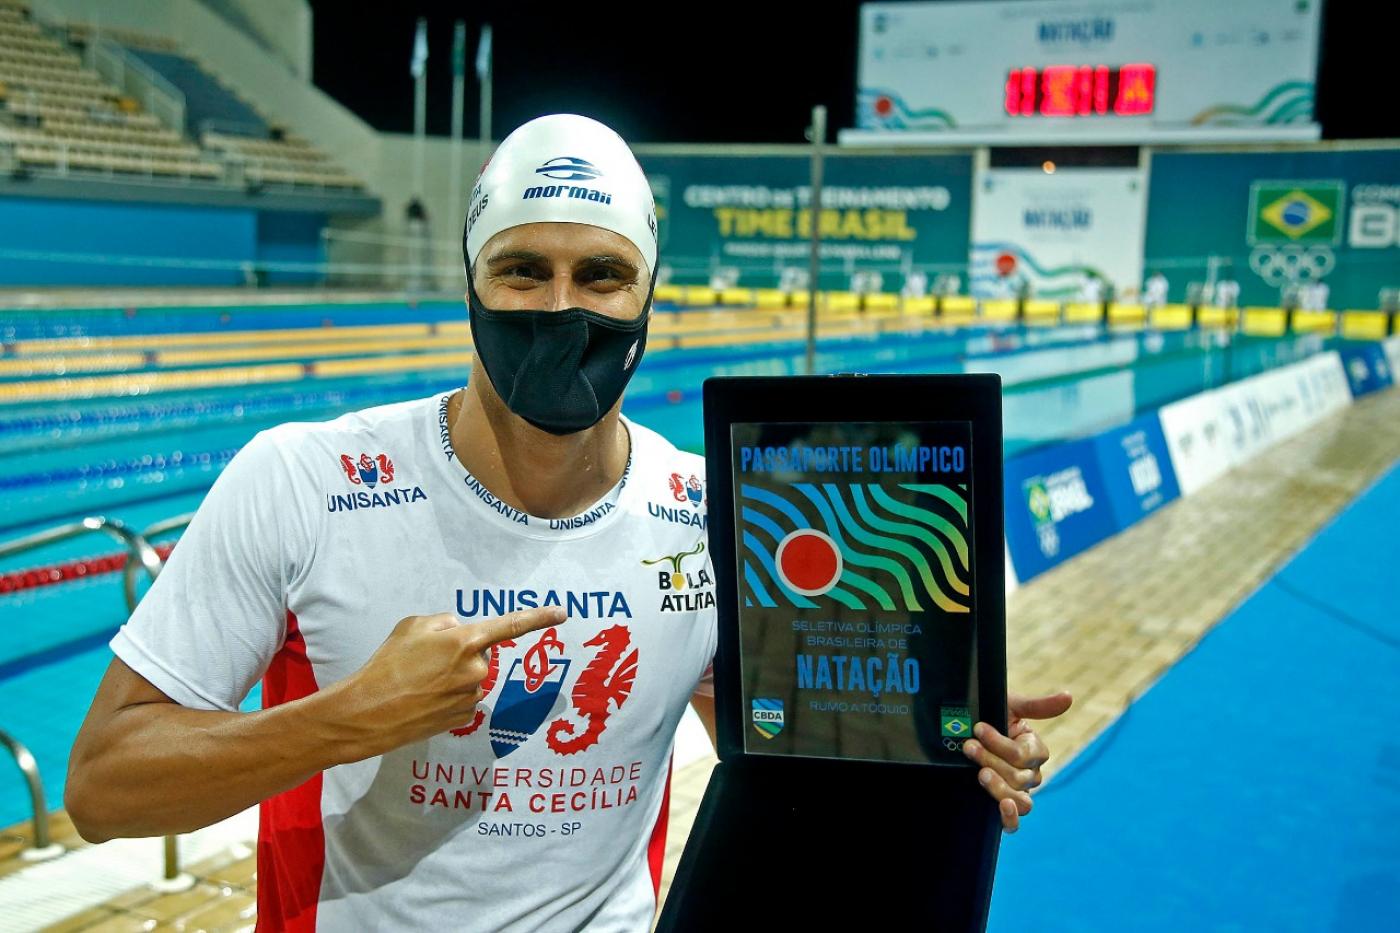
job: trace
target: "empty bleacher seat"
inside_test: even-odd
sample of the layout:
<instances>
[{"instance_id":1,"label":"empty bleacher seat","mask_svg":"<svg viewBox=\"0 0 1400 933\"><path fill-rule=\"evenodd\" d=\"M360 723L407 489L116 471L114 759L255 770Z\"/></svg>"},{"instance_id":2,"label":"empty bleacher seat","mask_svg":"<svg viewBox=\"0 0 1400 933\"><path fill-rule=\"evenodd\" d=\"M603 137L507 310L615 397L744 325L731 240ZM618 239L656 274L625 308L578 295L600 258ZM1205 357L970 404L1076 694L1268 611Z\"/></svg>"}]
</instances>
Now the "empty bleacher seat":
<instances>
[{"instance_id":1,"label":"empty bleacher seat","mask_svg":"<svg viewBox=\"0 0 1400 933\"><path fill-rule=\"evenodd\" d=\"M203 70L196 62L181 55L142 48L131 48L132 53L182 92L185 97L186 132L195 137L207 126L213 125L238 127L249 136L266 137L269 131L267 124L257 112Z\"/></svg>"},{"instance_id":2,"label":"empty bleacher seat","mask_svg":"<svg viewBox=\"0 0 1400 933\"><path fill-rule=\"evenodd\" d=\"M120 42L137 58L180 89L186 100L186 126L166 127L135 100L86 67L71 43L91 42L97 30L84 24L70 24L61 34L34 21L22 3L0 0L0 142L6 143L12 163L46 170L133 174L236 183L359 189L364 185L303 139L274 130L263 116L180 51L174 40L106 27L99 32L104 39Z\"/></svg>"},{"instance_id":3,"label":"empty bleacher seat","mask_svg":"<svg viewBox=\"0 0 1400 933\"><path fill-rule=\"evenodd\" d=\"M0 17L0 109L8 117L0 120L0 139L14 145L14 159L21 165L64 171L74 170L209 179L221 177L222 167L204 158L199 148L174 130L161 125L154 115L142 112L138 103L82 65L80 57L61 40L48 34L19 7L0 5L8 14Z\"/></svg>"}]
</instances>

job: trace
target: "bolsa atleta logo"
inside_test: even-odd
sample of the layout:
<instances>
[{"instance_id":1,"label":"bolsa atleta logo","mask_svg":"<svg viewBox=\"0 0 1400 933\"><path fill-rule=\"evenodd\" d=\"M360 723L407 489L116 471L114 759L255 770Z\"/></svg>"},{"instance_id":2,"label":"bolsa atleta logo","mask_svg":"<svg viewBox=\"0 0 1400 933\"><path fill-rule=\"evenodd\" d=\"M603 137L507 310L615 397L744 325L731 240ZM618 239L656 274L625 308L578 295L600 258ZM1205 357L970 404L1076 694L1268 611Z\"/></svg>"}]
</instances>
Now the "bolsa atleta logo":
<instances>
[{"instance_id":1,"label":"bolsa atleta logo","mask_svg":"<svg viewBox=\"0 0 1400 933\"><path fill-rule=\"evenodd\" d=\"M705 541L699 540L691 550L640 562L646 566L669 564L670 569L658 569L658 590L663 593L659 610L663 612L689 612L714 607L713 580L703 565L694 572L687 572L682 565L687 558L697 557L705 552Z\"/></svg>"}]
</instances>

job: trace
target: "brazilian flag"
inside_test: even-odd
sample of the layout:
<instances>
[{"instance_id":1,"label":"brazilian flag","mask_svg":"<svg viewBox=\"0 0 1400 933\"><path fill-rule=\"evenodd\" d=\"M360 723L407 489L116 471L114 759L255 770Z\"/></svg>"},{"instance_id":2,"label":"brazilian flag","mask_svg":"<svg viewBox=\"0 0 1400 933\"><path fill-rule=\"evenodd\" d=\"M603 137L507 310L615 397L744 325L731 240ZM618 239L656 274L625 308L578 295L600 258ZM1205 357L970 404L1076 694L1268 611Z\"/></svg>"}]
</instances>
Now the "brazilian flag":
<instances>
[{"instance_id":1,"label":"brazilian flag","mask_svg":"<svg viewBox=\"0 0 1400 933\"><path fill-rule=\"evenodd\" d=\"M1337 242L1341 228L1343 207L1344 183L1338 181L1281 182L1259 181L1252 184L1248 235L1251 245L1290 244L1332 244Z\"/></svg>"},{"instance_id":2,"label":"brazilian flag","mask_svg":"<svg viewBox=\"0 0 1400 933\"><path fill-rule=\"evenodd\" d=\"M973 727L969 710L965 707L946 707L940 707L941 735L945 737L958 738L967 738L970 734Z\"/></svg>"}]
</instances>

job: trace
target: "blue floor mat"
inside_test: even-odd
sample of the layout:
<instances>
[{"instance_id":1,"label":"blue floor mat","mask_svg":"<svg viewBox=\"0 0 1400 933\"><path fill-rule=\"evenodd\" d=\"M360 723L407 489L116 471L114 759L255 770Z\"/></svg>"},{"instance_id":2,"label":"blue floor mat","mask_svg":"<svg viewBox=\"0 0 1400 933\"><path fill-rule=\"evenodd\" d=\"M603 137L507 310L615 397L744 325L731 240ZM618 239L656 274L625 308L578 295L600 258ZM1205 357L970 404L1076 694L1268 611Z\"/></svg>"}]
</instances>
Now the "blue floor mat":
<instances>
[{"instance_id":1,"label":"blue floor mat","mask_svg":"<svg viewBox=\"0 0 1400 933\"><path fill-rule=\"evenodd\" d=\"M1004 840L988 929L995 931L1335 931L1400 929L1400 843L1400 732L1394 725L1400 705L1400 587L1394 529L1400 526L1400 470L1393 469L1255 594L1240 606L1047 787L1021 832Z\"/></svg>"}]
</instances>

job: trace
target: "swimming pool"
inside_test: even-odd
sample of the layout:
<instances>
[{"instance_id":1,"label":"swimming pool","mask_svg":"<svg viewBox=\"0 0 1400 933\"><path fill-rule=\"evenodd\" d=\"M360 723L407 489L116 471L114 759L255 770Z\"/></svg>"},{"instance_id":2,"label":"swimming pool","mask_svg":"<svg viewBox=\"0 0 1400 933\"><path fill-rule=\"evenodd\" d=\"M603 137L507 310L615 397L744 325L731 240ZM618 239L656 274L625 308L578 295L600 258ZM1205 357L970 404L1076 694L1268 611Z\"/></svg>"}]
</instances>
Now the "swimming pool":
<instances>
[{"instance_id":1,"label":"swimming pool","mask_svg":"<svg viewBox=\"0 0 1400 933\"><path fill-rule=\"evenodd\" d=\"M231 456L258 430L289 420L322 420L355 409L448 391L465 380L466 365L440 354L438 343L467 348L460 304L229 308L100 309L6 313L0 329L6 360L54 357L60 372L0 377L0 415L0 541L94 513L116 518L137 529L193 509ZM1111 332L1095 327L981 327L888 331L833 336L818 341L818 371L1000 372L1005 384L1006 455L1103 430L1169 401L1319 351L1323 342L1314 336L1269 340L1200 332ZM31 748L40 764L51 807L60 804L68 750L110 656L105 643L127 615L118 574L91 571L51 585L28 585L20 572L66 565L96 568L89 560L116 552L110 540L88 537L0 561L0 619L0 724ZM683 338L655 339L629 389L624 411L685 449L701 450L700 386L710 375L785 375L804 371L805 345L789 338L767 341L749 336L724 346L688 346ZM172 345L203 350L260 346L282 366L269 381L239 381L249 367L234 354L205 352L202 360L163 355ZM338 375L336 365L374 355L404 331L421 332L426 343L416 348L395 344L395 366ZM19 779L0 778L0 827L27 817L27 802ZM334 337L366 331L362 348L328 343L316 333ZM24 396L25 386L56 384L50 397Z\"/></svg>"}]
</instances>

